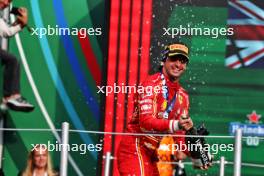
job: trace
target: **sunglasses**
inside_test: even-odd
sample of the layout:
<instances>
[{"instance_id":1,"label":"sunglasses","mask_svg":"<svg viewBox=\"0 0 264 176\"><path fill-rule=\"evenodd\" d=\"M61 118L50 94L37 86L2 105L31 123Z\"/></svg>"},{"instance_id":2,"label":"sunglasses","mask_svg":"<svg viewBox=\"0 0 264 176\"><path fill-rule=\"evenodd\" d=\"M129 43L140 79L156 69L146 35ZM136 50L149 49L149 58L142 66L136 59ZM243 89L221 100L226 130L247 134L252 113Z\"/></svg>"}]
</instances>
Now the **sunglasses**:
<instances>
[{"instance_id":1,"label":"sunglasses","mask_svg":"<svg viewBox=\"0 0 264 176\"><path fill-rule=\"evenodd\" d=\"M188 64L189 62L189 61L186 57L178 56L174 56L170 57L169 55L168 59L172 62L179 61L183 64Z\"/></svg>"}]
</instances>

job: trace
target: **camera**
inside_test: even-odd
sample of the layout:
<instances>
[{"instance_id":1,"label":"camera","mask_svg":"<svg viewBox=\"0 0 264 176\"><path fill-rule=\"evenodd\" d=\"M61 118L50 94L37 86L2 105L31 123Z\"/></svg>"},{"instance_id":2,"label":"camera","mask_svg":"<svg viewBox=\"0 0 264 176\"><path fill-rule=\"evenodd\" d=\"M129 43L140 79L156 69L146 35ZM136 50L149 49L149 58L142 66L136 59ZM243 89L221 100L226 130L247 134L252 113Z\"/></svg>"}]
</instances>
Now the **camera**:
<instances>
[{"instance_id":1,"label":"camera","mask_svg":"<svg viewBox=\"0 0 264 176\"><path fill-rule=\"evenodd\" d=\"M21 16L21 12L20 14L19 9L18 7L13 7L10 12L11 13L17 16Z\"/></svg>"}]
</instances>

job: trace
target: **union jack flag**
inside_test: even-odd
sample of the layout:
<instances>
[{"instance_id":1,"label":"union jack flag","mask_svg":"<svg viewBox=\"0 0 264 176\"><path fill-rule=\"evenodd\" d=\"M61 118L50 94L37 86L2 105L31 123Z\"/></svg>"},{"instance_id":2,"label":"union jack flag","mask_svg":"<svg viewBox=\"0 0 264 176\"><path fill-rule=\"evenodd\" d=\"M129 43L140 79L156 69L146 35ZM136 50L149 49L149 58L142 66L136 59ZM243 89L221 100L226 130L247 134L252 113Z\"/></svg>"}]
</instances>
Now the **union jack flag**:
<instances>
[{"instance_id":1,"label":"union jack flag","mask_svg":"<svg viewBox=\"0 0 264 176\"><path fill-rule=\"evenodd\" d=\"M255 0L254 2L245 0L237 1L239 0L228 1L228 19L227 23L229 28L233 28L234 34L229 36L226 42L227 46L227 50L226 54L225 65L230 68L235 69L244 67L253 68L264 68L264 7L264 0L258 0L260 1Z\"/></svg>"}]
</instances>

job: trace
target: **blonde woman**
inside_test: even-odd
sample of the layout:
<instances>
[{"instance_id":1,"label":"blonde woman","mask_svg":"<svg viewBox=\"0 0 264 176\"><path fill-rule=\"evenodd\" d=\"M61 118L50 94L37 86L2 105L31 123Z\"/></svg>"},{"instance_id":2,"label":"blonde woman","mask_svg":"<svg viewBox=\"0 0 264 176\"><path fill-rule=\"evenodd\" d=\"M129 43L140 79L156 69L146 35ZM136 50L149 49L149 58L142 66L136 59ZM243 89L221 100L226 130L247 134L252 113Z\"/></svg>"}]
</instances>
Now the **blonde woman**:
<instances>
[{"instance_id":1,"label":"blonde woman","mask_svg":"<svg viewBox=\"0 0 264 176\"><path fill-rule=\"evenodd\" d=\"M57 176L58 174L53 171L51 160L48 151L44 145L36 145L33 150L29 153L28 157L27 164L25 171L20 175L24 176Z\"/></svg>"}]
</instances>

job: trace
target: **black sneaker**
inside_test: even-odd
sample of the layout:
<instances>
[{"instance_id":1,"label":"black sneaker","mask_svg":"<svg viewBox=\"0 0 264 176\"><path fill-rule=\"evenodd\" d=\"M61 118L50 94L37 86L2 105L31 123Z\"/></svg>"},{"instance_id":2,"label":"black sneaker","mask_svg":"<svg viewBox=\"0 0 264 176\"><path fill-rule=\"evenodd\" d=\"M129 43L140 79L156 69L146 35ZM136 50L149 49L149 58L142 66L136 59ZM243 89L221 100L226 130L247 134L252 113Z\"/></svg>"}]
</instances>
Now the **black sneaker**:
<instances>
[{"instance_id":1,"label":"black sneaker","mask_svg":"<svg viewBox=\"0 0 264 176\"><path fill-rule=\"evenodd\" d=\"M10 109L15 111L30 112L34 110L34 106L27 101L26 99L21 96L17 98L14 98L8 99L6 105L7 103L7 105Z\"/></svg>"}]
</instances>

